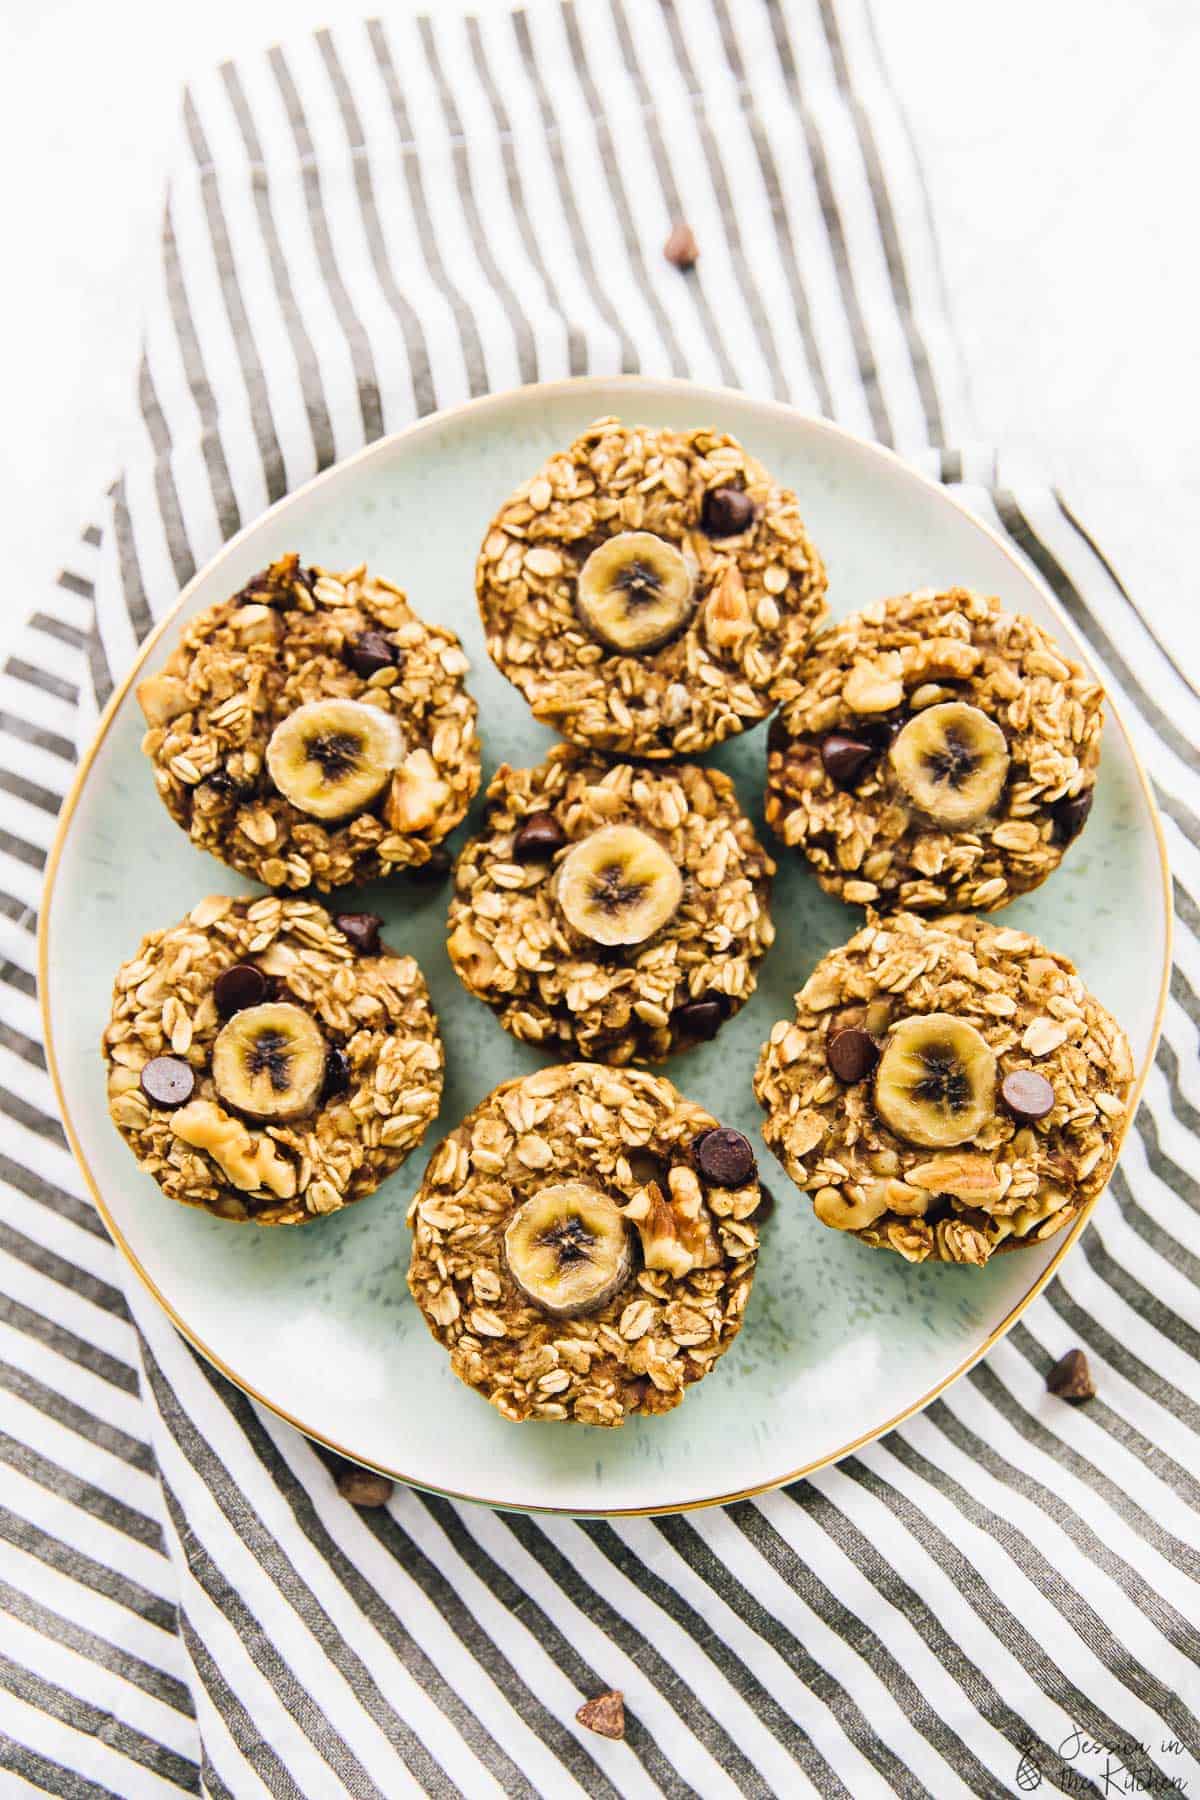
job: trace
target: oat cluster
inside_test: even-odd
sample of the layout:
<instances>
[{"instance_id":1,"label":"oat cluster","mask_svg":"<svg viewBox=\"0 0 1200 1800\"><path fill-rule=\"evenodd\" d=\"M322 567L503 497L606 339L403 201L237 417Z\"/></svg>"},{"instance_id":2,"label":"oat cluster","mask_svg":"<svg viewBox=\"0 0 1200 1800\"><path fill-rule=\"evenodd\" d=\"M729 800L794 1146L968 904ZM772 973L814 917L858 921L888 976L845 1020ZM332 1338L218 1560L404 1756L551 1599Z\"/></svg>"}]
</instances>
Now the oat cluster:
<instances>
[{"instance_id":1,"label":"oat cluster","mask_svg":"<svg viewBox=\"0 0 1200 1800\"><path fill-rule=\"evenodd\" d=\"M435 1336L448 1349L455 1373L514 1421L539 1418L615 1427L633 1413L663 1413L679 1403L687 1386L705 1375L737 1335L750 1291L758 1243L755 1218L761 1195L756 1178L740 1189L708 1186L697 1175L691 1148L717 1122L664 1079L645 1072L580 1063L551 1067L496 1089L437 1147L409 1214L414 1236L409 1286ZM636 1255L629 1283L588 1317L554 1318L528 1303L514 1282L505 1258L504 1231L516 1207L548 1182L576 1178L600 1188L630 1212Z\"/></svg>"},{"instance_id":2,"label":"oat cluster","mask_svg":"<svg viewBox=\"0 0 1200 1800\"><path fill-rule=\"evenodd\" d=\"M897 1251L908 1260L984 1264L992 1254L1044 1241L1067 1225L1106 1184L1123 1137L1134 1070L1129 1045L1119 1026L1086 990L1072 963L1021 931L993 926L969 914L926 922L914 914L873 920L820 963L796 998L796 1019L777 1023L759 1059L754 1090L767 1115L763 1134L796 1185L812 1195L817 1218L872 1245ZM844 1086L826 1062L828 1038L842 1028L862 1025L868 1008L882 1003L869 1025L880 1032L911 1016L946 1012L971 1023L998 1059L998 1082L1013 1069L1033 1069L1048 1079L1054 1089L1054 1110L1035 1124L1018 1124L998 1101L994 1114L967 1144L937 1152L905 1143L889 1130L876 1110L872 1079Z\"/></svg>"},{"instance_id":3,"label":"oat cluster","mask_svg":"<svg viewBox=\"0 0 1200 1800\"><path fill-rule=\"evenodd\" d=\"M111 1018L102 1038L111 1117L136 1157L169 1197L229 1219L268 1225L296 1224L336 1210L369 1194L405 1160L439 1110L444 1056L424 980L413 958L394 954L359 955L317 903L270 896L254 899L212 896L200 901L180 924L149 934L115 979ZM247 1123L227 1110L209 1072L214 1043L223 1024L212 994L217 977L236 964L253 964L271 981L274 997L300 1006L316 1020L329 1046L343 1057L340 1090L295 1123L265 1127ZM195 1075L194 1104L176 1112L157 1108L142 1093L139 1076L149 1060L168 1054L187 1063ZM204 1143L184 1142L177 1129L186 1114L194 1123L188 1135Z\"/></svg>"},{"instance_id":4,"label":"oat cluster","mask_svg":"<svg viewBox=\"0 0 1200 1800\"><path fill-rule=\"evenodd\" d=\"M488 791L486 832L468 842L456 864L448 949L457 973L467 989L494 1009L503 1027L523 1041L621 1066L631 1060L658 1061L696 1040L686 1008L692 1002L716 999L725 1017L737 1012L756 989L756 966L775 937L767 906L774 865L741 810L732 780L719 771L687 765L661 767L615 763L561 744L536 768L500 767ZM556 902L556 874L571 846L604 826L634 823L661 842L684 877L683 899L672 919L646 942L620 949L601 948L574 929ZM562 845L551 857L521 862L513 857L514 838L526 818L548 812L561 829Z\"/></svg>"},{"instance_id":5,"label":"oat cluster","mask_svg":"<svg viewBox=\"0 0 1200 1800\"><path fill-rule=\"evenodd\" d=\"M486 535L477 563L476 588L490 655L541 720L575 743L615 753L660 758L699 753L767 717L779 682L794 677L825 609L825 568L805 529L794 493L780 487L734 438L711 429L680 432L628 426L604 417L545 465L504 504ZM648 531L685 550L697 568L697 603L684 629L662 647L639 654L615 653L585 628L576 606L577 575L593 548L617 532ZM728 485L743 489L755 503L755 519L741 535L713 539L700 526L705 492Z\"/></svg>"},{"instance_id":6,"label":"oat cluster","mask_svg":"<svg viewBox=\"0 0 1200 1800\"><path fill-rule=\"evenodd\" d=\"M924 590L872 605L822 634L800 673L780 688L783 704L771 730L765 812L768 823L784 843L805 853L825 891L877 910L941 911L959 907L991 911L1040 884L1058 865L1064 852L1063 802L1085 803L1097 776L1103 715L1103 690L1030 619L1003 611L997 601L964 589ZM886 748L898 725L921 709L960 699L995 721L1007 740L1010 763L1006 785L991 815L973 828L945 829L913 808L890 772ZM879 753L851 786L838 786L823 764L821 744L831 731L859 734L874 733Z\"/></svg>"},{"instance_id":7,"label":"oat cluster","mask_svg":"<svg viewBox=\"0 0 1200 1800\"><path fill-rule=\"evenodd\" d=\"M481 780L475 703L463 685L469 663L454 632L419 619L400 589L360 567L344 573L302 567L294 554L283 557L231 598L210 608L187 625L162 671L138 687L149 726L142 745L153 765L156 785L172 816L196 845L271 888L327 890L421 867L466 812ZM297 808L276 789L266 769L266 748L276 726L304 703L335 698L364 702L392 713L402 727L407 751L395 797L345 820L326 822ZM396 649L397 661L364 678L347 661L351 646L367 632L382 632Z\"/></svg>"}]
</instances>

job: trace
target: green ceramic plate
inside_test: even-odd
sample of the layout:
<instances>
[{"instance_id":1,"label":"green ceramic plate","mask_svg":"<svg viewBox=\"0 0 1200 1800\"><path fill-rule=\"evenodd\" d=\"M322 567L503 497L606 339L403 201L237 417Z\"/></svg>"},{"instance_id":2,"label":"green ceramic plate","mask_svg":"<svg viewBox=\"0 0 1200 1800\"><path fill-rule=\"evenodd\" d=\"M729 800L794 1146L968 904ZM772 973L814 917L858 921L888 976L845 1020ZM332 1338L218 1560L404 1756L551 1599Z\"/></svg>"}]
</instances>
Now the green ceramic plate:
<instances>
[{"instance_id":1,"label":"green ceramic plate","mask_svg":"<svg viewBox=\"0 0 1200 1800\"><path fill-rule=\"evenodd\" d=\"M509 1424L456 1380L408 1295L406 1206L434 1143L492 1086L542 1060L514 1042L456 982L443 947L448 889L374 888L362 900L387 918L386 937L418 956L443 1024L449 1071L439 1129L375 1197L307 1228L257 1233L169 1203L135 1164L108 1119L99 1046L114 971L147 930L178 920L202 894L248 885L192 848L169 820L153 789L131 675L106 713L64 813L43 909L43 996L53 1063L75 1149L117 1243L187 1337L242 1388L316 1438L408 1482L505 1507L585 1512L660 1511L704 1504L779 1484L841 1455L925 1404L1011 1325L1071 1240L1003 1258L983 1270L911 1266L821 1228L764 1150L765 1171L778 1196L742 1334L715 1371L674 1413L615 1430ZM925 584L977 586L1048 625L1082 655L1053 599L997 538L897 459L826 424L732 393L634 378L581 380L489 397L380 442L277 504L190 583L176 612L142 655L148 670L162 663L181 621L234 590L286 549L336 568L363 560L405 587L419 612L455 627L470 654L484 737L485 779L500 761L532 762L552 741L486 657L473 596L474 552L499 502L547 456L602 413L680 428L713 423L736 434L799 494L807 523L828 562L834 613ZM1091 986L1124 1024L1143 1070L1156 1039L1170 933L1165 866L1153 803L1121 723L1110 718L1090 828L1049 884L1004 915L1074 956ZM751 1077L758 1048L819 956L853 932L862 915L822 895L801 865L785 859L774 895L778 941L763 966L757 996L711 1045L676 1060L666 1071L685 1092L759 1141ZM766 732L759 729L716 753L752 815L760 814Z\"/></svg>"}]
</instances>

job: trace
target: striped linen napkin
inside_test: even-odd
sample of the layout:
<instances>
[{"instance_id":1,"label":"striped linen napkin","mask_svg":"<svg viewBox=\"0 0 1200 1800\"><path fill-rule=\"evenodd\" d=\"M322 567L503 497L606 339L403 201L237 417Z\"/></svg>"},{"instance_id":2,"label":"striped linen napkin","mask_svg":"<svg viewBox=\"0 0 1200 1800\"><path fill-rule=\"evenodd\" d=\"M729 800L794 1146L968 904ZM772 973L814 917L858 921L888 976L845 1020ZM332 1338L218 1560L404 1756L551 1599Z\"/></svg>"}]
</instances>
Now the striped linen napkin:
<instances>
[{"instance_id":1,"label":"striped linen napkin","mask_svg":"<svg viewBox=\"0 0 1200 1800\"><path fill-rule=\"evenodd\" d=\"M4 1793L296 1795L984 1795L1200 1789L1199 1179L1200 705L1065 502L1039 485L1005 486L992 456L962 447L969 429L919 174L860 0L559 0L523 12L342 26L206 76L188 91L138 371L141 443L0 673L0 981L4 1206L0 1229L0 1760ZM808 1482L718 1511L611 1523L502 1515L402 1489L377 1513L348 1507L312 1446L198 1360L115 1255L68 1153L46 1076L32 970L39 872L78 747L138 642L223 539L313 472L420 413L519 382L622 370L691 376L824 412L920 461L1033 561L1086 637L1154 778L1175 867L1178 953L1161 1048L1117 1176L1065 1270L982 1365L900 1430ZM1085 1410L1046 1400L1045 1372L1074 1343L1086 1346L1101 1393ZM595 1737L574 1721L581 1700L613 1686L627 1698L625 1741ZM704 254L686 283L661 255L672 219L692 223Z\"/></svg>"}]
</instances>

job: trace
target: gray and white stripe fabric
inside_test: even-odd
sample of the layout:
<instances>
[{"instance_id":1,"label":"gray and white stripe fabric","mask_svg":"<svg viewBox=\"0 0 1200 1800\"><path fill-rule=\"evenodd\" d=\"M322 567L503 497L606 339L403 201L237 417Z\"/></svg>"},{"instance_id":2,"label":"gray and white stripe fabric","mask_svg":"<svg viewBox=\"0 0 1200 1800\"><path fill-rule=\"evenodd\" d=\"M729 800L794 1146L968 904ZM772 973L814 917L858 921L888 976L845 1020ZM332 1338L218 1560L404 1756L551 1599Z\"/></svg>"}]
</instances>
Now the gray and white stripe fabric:
<instances>
[{"instance_id":1,"label":"gray and white stripe fabric","mask_svg":"<svg viewBox=\"0 0 1200 1800\"><path fill-rule=\"evenodd\" d=\"M187 93L137 373L141 441L0 672L0 1097L4 1195L0 1237L0 1753L4 1793L279 1795L934 1795L1154 1791L1200 1783L1200 1251L1200 836L1200 703L1064 499L1005 472L972 440L919 173L861 0L548 0L523 12L348 24L202 77ZM615 1523L501 1515L401 1489L378 1514L348 1508L312 1447L198 1360L119 1261L87 1199L53 1110L36 1007L34 939L41 869L78 748L140 639L224 538L316 470L428 410L521 382L619 370L689 375L826 413L899 449L942 478L1037 565L1088 639L1156 783L1175 871L1178 946L1162 1045L1115 1181L1061 1275L982 1365L903 1429L809 1482L719 1511ZM1096 1366L1102 1396L1083 1411L1046 1401L1046 1369L1077 1342ZM627 1695L626 1741L591 1736L573 1720L581 1699L613 1685ZM686 282L660 255L672 219L690 219L704 255Z\"/></svg>"}]
</instances>

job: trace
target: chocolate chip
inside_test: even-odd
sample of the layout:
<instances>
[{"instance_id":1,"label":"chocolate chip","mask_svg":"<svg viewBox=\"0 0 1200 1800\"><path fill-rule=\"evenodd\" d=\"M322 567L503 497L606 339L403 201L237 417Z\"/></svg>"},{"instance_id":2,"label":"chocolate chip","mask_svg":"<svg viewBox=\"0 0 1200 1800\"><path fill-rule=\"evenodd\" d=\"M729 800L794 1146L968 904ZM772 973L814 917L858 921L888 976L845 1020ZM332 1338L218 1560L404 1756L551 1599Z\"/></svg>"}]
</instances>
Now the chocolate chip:
<instances>
[{"instance_id":1,"label":"chocolate chip","mask_svg":"<svg viewBox=\"0 0 1200 1800\"><path fill-rule=\"evenodd\" d=\"M759 1204L753 1216L755 1225L760 1227L768 1223L775 1213L777 1203L773 1193L766 1184L760 1182L760 1197Z\"/></svg>"},{"instance_id":2,"label":"chocolate chip","mask_svg":"<svg viewBox=\"0 0 1200 1800\"><path fill-rule=\"evenodd\" d=\"M702 528L712 538L723 538L740 534L750 527L755 515L755 508L750 496L741 489L733 487L720 487L706 491L702 504L701 515Z\"/></svg>"},{"instance_id":3,"label":"chocolate chip","mask_svg":"<svg viewBox=\"0 0 1200 1800\"><path fill-rule=\"evenodd\" d=\"M827 1038L826 1057L828 1065L837 1078L846 1085L854 1085L864 1080L874 1069L879 1060L880 1050L877 1042L866 1030L852 1026L833 1033Z\"/></svg>"},{"instance_id":4,"label":"chocolate chip","mask_svg":"<svg viewBox=\"0 0 1200 1800\"><path fill-rule=\"evenodd\" d=\"M847 788L852 786L868 764L874 761L878 752L874 743L840 732L830 732L821 743L821 759L826 772L839 787Z\"/></svg>"},{"instance_id":5,"label":"chocolate chip","mask_svg":"<svg viewBox=\"0 0 1200 1800\"><path fill-rule=\"evenodd\" d=\"M553 814L547 811L538 811L527 816L514 834L512 852L515 859L522 863L549 859L566 843L566 836Z\"/></svg>"},{"instance_id":6,"label":"chocolate chip","mask_svg":"<svg viewBox=\"0 0 1200 1800\"><path fill-rule=\"evenodd\" d=\"M380 950L379 931L383 921L380 915L364 912L360 913L345 913L334 915L334 923L357 952L367 955L377 955Z\"/></svg>"},{"instance_id":7,"label":"chocolate chip","mask_svg":"<svg viewBox=\"0 0 1200 1800\"><path fill-rule=\"evenodd\" d=\"M1034 1122L1047 1116L1053 1108L1056 1095L1050 1082L1043 1074L1031 1069L1017 1069L1008 1073L1001 1083L1001 1098L1012 1117L1022 1123Z\"/></svg>"},{"instance_id":8,"label":"chocolate chip","mask_svg":"<svg viewBox=\"0 0 1200 1800\"><path fill-rule=\"evenodd\" d=\"M267 979L254 964L239 963L223 971L214 982L213 995L218 1013L225 1018L263 1002L267 995Z\"/></svg>"},{"instance_id":9,"label":"chocolate chip","mask_svg":"<svg viewBox=\"0 0 1200 1800\"><path fill-rule=\"evenodd\" d=\"M338 1047L332 1046L327 1049L322 1094L322 1100L332 1099L346 1091L350 1081L350 1065L344 1051Z\"/></svg>"},{"instance_id":10,"label":"chocolate chip","mask_svg":"<svg viewBox=\"0 0 1200 1800\"><path fill-rule=\"evenodd\" d=\"M746 1136L731 1128L719 1127L706 1132L695 1145L695 1155L699 1172L710 1185L731 1188L742 1187L754 1178L757 1163L752 1148Z\"/></svg>"},{"instance_id":11,"label":"chocolate chip","mask_svg":"<svg viewBox=\"0 0 1200 1800\"><path fill-rule=\"evenodd\" d=\"M1088 788L1077 795L1061 802L1054 809L1056 835L1060 843L1067 844L1074 840L1082 831L1090 815L1094 798L1094 789Z\"/></svg>"},{"instance_id":12,"label":"chocolate chip","mask_svg":"<svg viewBox=\"0 0 1200 1800\"><path fill-rule=\"evenodd\" d=\"M699 247L693 231L685 221L679 221L674 224L664 245L664 255L668 261L681 270L687 271L694 267L699 257Z\"/></svg>"},{"instance_id":13,"label":"chocolate chip","mask_svg":"<svg viewBox=\"0 0 1200 1800\"><path fill-rule=\"evenodd\" d=\"M183 1106L191 1098L195 1085L195 1074L187 1062L172 1056L159 1056L145 1063L140 1075L141 1091L151 1103L160 1109L173 1110Z\"/></svg>"},{"instance_id":14,"label":"chocolate chip","mask_svg":"<svg viewBox=\"0 0 1200 1800\"><path fill-rule=\"evenodd\" d=\"M625 1732L625 1717L622 1692L618 1690L611 1690L584 1703L576 1712L576 1720L586 1728L609 1739L623 1739Z\"/></svg>"},{"instance_id":15,"label":"chocolate chip","mask_svg":"<svg viewBox=\"0 0 1200 1800\"><path fill-rule=\"evenodd\" d=\"M1046 1384L1049 1392L1073 1404L1078 1404L1094 1397L1096 1390L1085 1354L1080 1348L1074 1348L1067 1352L1054 1366L1048 1374Z\"/></svg>"},{"instance_id":16,"label":"chocolate chip","mask_svg":"<svg viewBox=\"0 0 1200 1800\"><path fill-rule=\"evenodd\" d=\"M676 1009L672 1015L672 1025L678 1037L702 1042L711 1040L717 1033L726 1016L725 1010L717 1000L707 998L688 1002Z\"/></svg>"},{"instance_id":17,"label":"chocolate chip","mask_svg":"<svg viewBox=\"0 0 1200 1800\"><path fill-rule=\"evenodd\" d=\"M365 633L347 645L346 653L349 665L361 678L366 679L382 669L394 666L397 659L396 648L381 632L371 630Z\"/></svg>"},{"instance_id":18,"label":"chocolate chip","mask_svg":"<svg viewBox=\"0 0 1200 1800\"><path fill-rule=\"evenodd\" d=\"M389 1478L368 1469L346 1464L337 1475L337 1486L339 1494L350 1503L360 1508L376 1508L386 1505L393 1492L394 1484Z\"/></svg>"}]
</instances>

